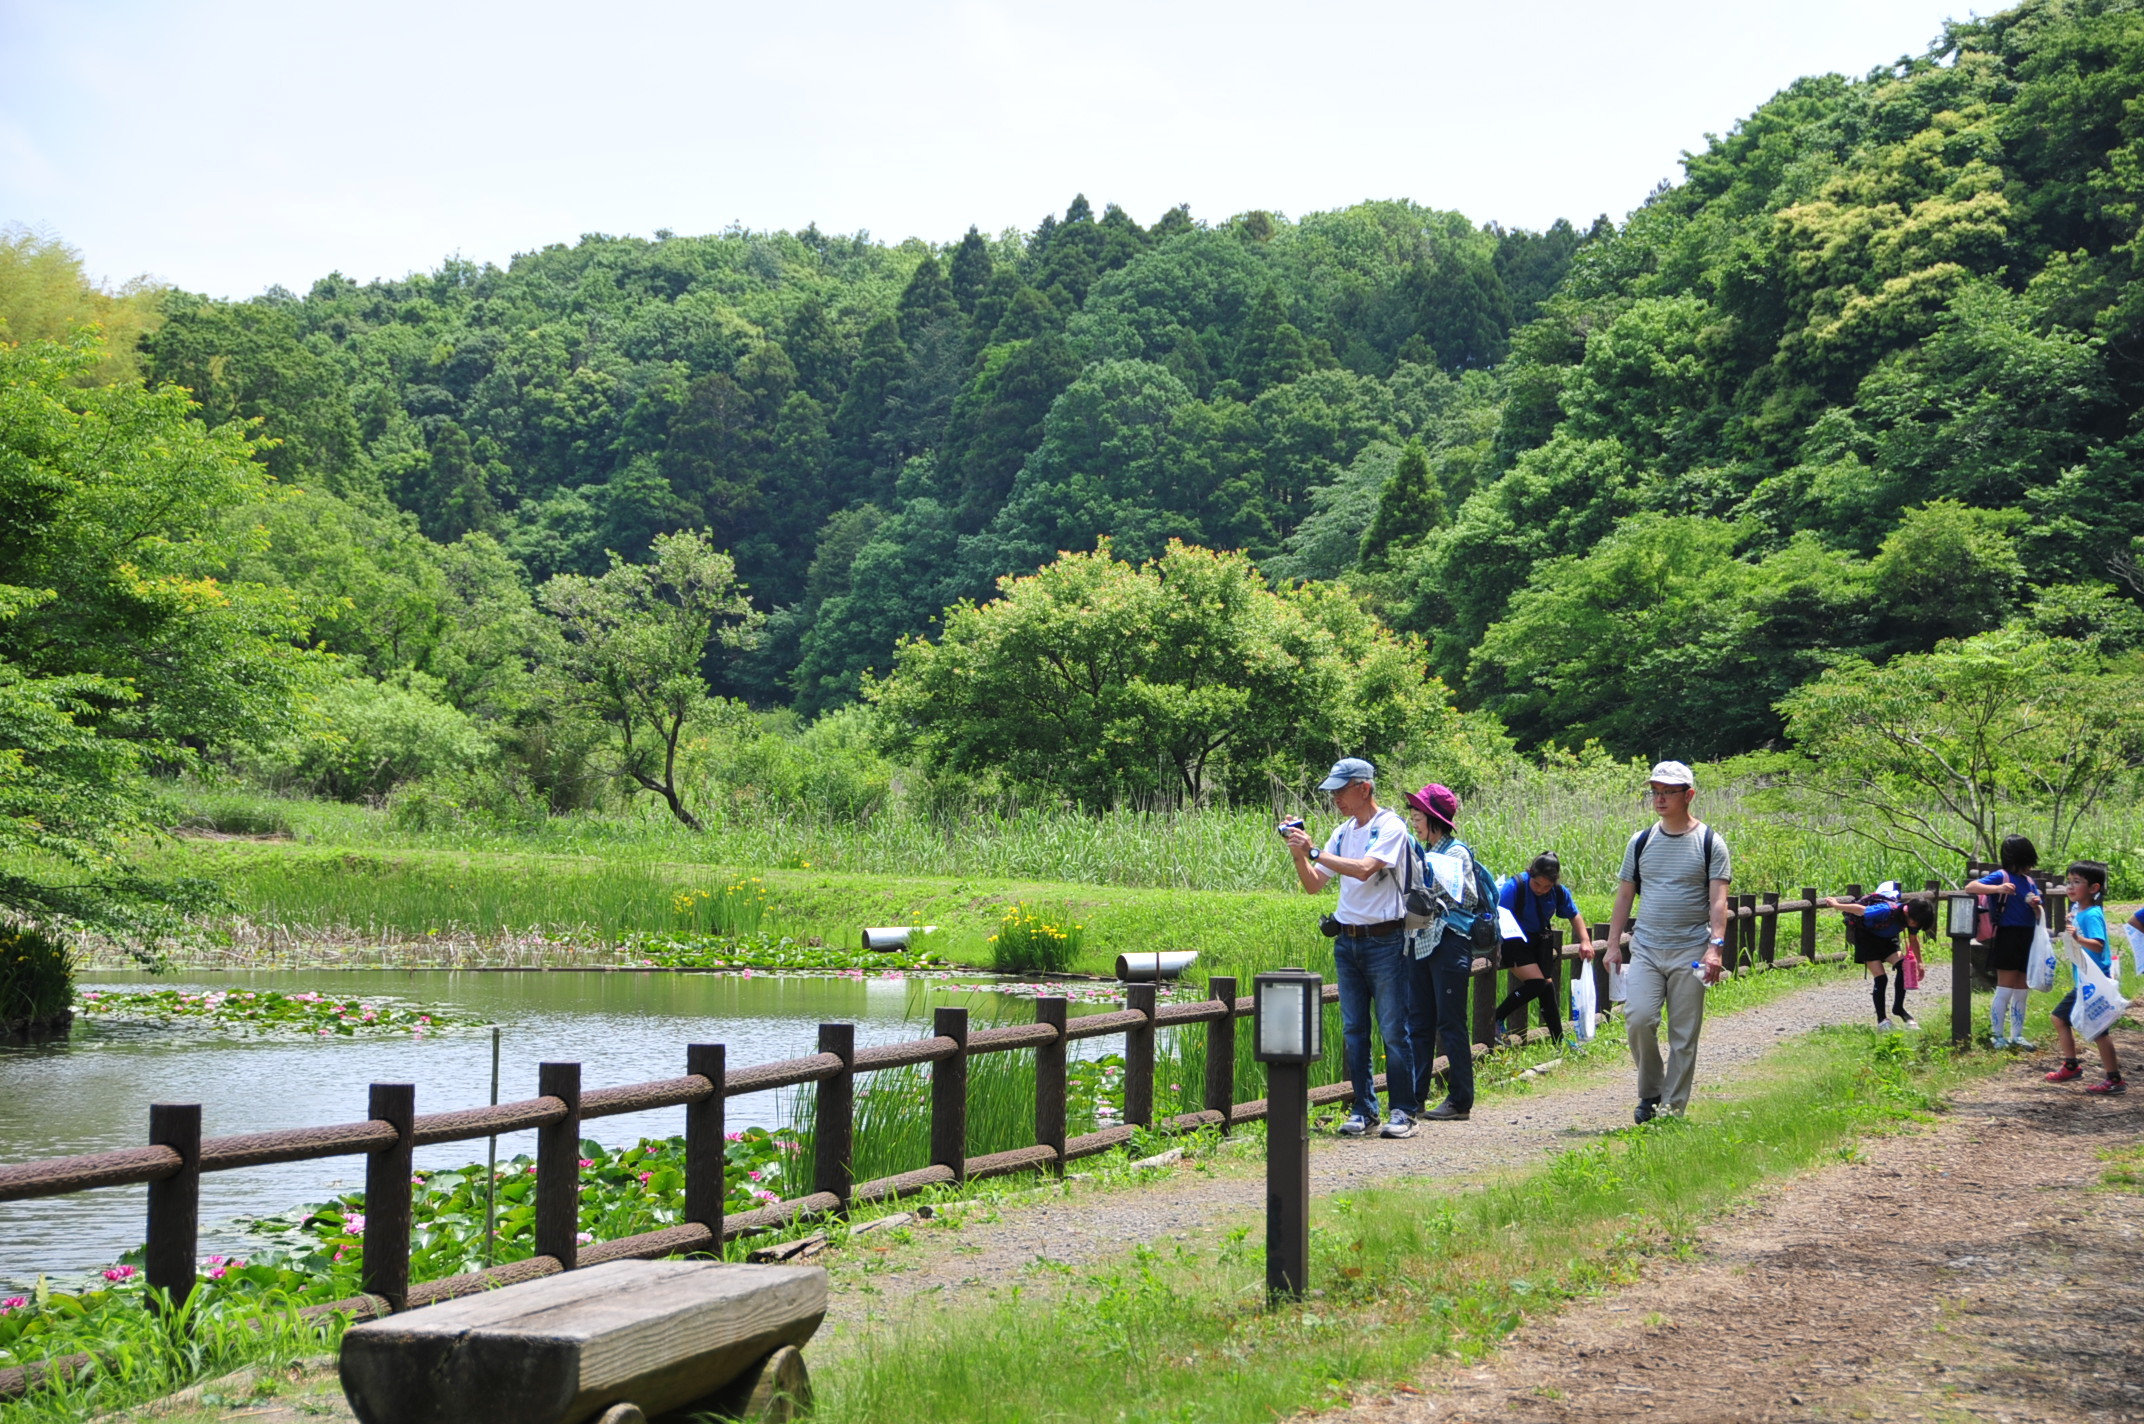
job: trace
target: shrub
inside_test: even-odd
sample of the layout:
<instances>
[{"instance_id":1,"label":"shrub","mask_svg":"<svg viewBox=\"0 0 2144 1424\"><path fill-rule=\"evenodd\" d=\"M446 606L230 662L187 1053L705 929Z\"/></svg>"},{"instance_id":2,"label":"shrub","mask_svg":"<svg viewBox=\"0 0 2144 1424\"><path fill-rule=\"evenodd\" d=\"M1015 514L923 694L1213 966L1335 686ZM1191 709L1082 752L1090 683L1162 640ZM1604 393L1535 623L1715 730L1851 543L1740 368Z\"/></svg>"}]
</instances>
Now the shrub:
<instances>
[{"instance_id":1,"label":"shrub","mask_svg":"<svg viewBox=\"0 0 2144 1424\"><path fill-rule=\"evenodd\" d=\"M0 924L0 1025L49 1020L68 1008L73 997L72 959L64 943L38 929Z\"/></svg>"},{"instance_id":2,"label":"shrub","mask_svg":"<svg viewBox=\"0 0 2144 1424\"><path fill-rule=\"evenodd\" d=\"M1072 920L1069 912L1054 914L1017 904L1008 909L997 934L990 938L995 969L1011 973L1061 973L1067 971L1078 955L1084 926Z\"/></svg>"},{"instance_id":3,"label":"shrub","mask_svg":"<svg viewBox=\"0 0 2144 1424\"><path fill-rule=\"evenodd\" d=\"M263 769L275 780L344 800L383 795L402 782L479 765L494 755L493 742L466 714L434 698L416 679L407 687L361 680L334 685L320 696L308 725L265 751Z\"/></svg>"}]
</instances>

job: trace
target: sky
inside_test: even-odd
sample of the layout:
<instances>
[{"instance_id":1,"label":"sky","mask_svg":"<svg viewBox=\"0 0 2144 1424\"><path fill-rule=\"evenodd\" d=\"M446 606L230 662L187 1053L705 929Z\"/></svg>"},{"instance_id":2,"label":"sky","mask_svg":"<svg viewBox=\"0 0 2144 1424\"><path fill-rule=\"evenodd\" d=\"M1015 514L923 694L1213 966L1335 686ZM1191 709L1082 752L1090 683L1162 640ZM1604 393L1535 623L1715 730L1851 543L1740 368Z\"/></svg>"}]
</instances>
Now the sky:
<instances>
[{"instance_id":1,"label":"sky","mask_svg":"<svg viewBox=\"0 0 2144 1424\"><path fill-rule=\"evenodd\" d=\"M550 0L374 0L365 6L285 0L0 0L0 224L26 224L80 248L91 273L115 283L143 274L216 296L249 296L277 284L302 292L330 270L361 280L432 269L450 255L490 263L580 235L797 228L952 242L968 228L1025 230L1081 192L1147 223L1178 202L1210 222L1256 207L1296 215L1375 198L1406 198L1514 227L1624 215L1696 148L1803 74L1865 72L1926 47L1964 6L1932 0L1413 0L1227 0L1094 0L1078 6L967 0L561 4Z\"/></svg>"}]
</instances>

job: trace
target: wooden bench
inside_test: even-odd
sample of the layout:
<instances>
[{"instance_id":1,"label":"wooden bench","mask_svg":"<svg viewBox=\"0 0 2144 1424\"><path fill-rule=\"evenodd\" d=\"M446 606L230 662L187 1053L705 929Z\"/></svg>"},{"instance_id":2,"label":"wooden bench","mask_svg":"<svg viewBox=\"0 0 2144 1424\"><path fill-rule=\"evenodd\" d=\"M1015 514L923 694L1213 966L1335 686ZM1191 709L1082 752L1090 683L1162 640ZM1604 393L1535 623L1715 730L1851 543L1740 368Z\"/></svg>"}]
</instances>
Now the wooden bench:
<instances>
[{"instance_id":1,"label":"wooden bench","mask_svg":"<svg viewBox=\"0 0 2144 1424\"><path fill-rule=\"evenodd\" d=\"M785 1418L807 1401L808 1385L797 1348L811 1337L826 1312L827 1276L824 1268L673 1261L615 1261L450 1301L352 1327L341 1341L340 1378L355 1415L364 1424L626 1424L688 1407L740 1417L768 1406Z\"/></svg>"}]
</instances>

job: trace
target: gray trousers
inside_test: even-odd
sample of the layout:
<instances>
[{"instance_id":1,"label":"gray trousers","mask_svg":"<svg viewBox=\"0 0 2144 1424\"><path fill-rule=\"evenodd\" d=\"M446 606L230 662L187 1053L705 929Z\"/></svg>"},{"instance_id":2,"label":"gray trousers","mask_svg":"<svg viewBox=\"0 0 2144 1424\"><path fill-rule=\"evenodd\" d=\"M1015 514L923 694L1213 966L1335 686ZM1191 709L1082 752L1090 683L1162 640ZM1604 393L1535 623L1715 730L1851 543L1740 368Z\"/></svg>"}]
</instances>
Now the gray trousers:
<instances>
[{"instance_id":1,"label":"gray trousers","mask_svg":"<svg viewBox=\"0 0 2144 1424\"><path fill-rule=\"evenodd\" d=\"M1686 1108L1692 1089L1697 1049L1705 1008L1705 985L1689 964L1696 954L1662 954L1635 948L1627 969L1627 1038L1636 1067L1639 1099L1659 1099L1666 1110L1679 1114ZM1659 1023L1664 1007L1668 1023L1669 1051L1664 1062L1659 1045Z\"/></svg>"}]
</instances>

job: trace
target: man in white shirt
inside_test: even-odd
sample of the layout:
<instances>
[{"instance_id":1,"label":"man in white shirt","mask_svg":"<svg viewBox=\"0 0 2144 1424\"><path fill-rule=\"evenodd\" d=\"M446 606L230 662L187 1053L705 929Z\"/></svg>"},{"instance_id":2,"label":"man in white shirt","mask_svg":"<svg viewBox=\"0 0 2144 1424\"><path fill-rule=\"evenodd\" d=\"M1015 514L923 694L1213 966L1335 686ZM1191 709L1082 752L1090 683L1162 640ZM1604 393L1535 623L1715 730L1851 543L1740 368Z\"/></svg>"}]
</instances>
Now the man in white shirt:
<instances>
[{"instance_id":1,"label":"man in white shirt","mask_svg":"<svg viewBox=\"0 0 2144 1424\"><path fill-rule=\"evenodd\" d=\"M1304 892L1319 895L1335 877L1340 884L1334 951L1342 1017L1345 1066L1354 1090L1352 1113L1340 1130L1348 1136L1363 1136L1379 1119L1371 1051L1371 1012L1384 1043L1391 1111L1380 1132L1384 1137L1410 1137L1419 1105L1413 1098L1415 1076L1409 1052L1404 925L1399 857L1411 851L1411 837L1398 816L1376 803L1373 765L1356 757L1337 762L1321 786L1344 818L1321 848L1313 844L1298 822L1281 826Z\"/></svg>"}]
</instances>

